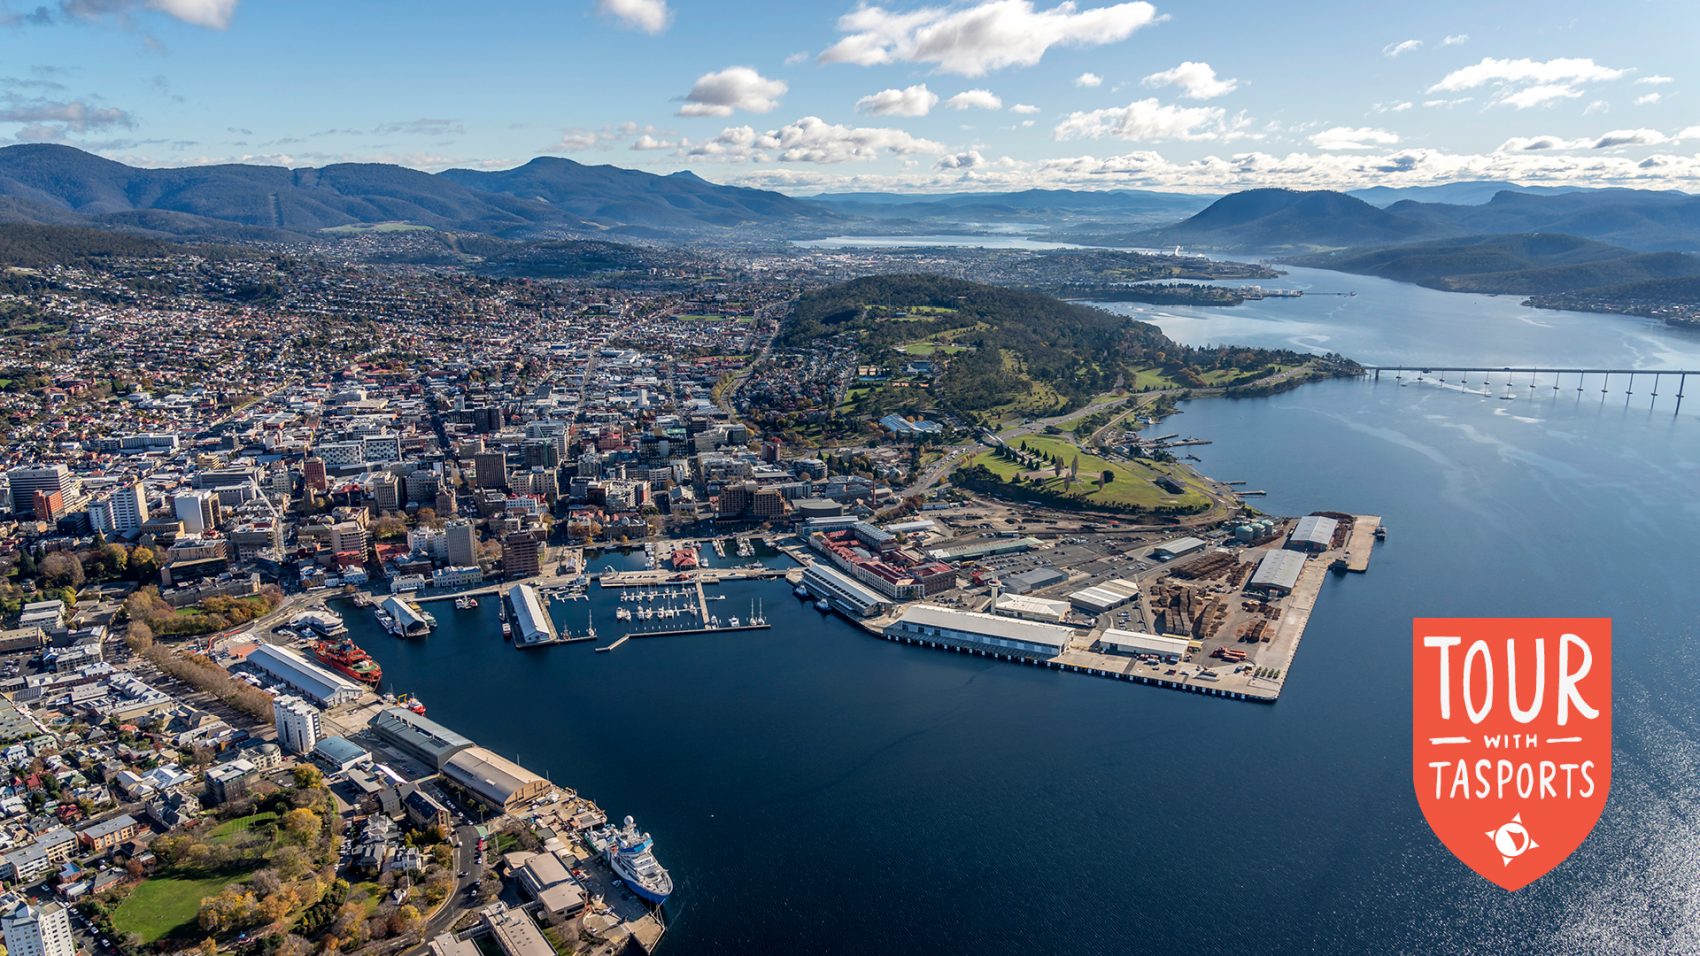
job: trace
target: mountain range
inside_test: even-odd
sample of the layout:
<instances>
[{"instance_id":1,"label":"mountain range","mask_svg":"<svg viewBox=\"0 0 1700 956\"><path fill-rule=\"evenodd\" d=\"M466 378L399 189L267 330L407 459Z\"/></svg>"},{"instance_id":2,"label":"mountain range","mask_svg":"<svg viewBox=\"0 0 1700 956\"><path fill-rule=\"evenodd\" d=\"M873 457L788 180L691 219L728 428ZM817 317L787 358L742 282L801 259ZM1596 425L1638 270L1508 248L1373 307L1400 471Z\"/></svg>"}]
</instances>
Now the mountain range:
<instances>
[{"instance_id":1,"label":"mountain range","mask_svg":"<svg viewBox=\"0 0 1700 956\"><path fill-rule=\"evenodd\" d=\"M222 239L277 238L402 225L519 240L744 239L763 241L849 233L985 232L1044 225L1050 237L1101 246L1186 247L1241 252L1296 254L1488 235L1560 233L1645 252L1700 250L1700 197L1669 190L1533 188L1498 182L1468 182L1429 187L1376 187L1354 193L1257 188L1219 197L1141 190L1032 190L922 194L838 193L804 197L709 182L687 171L665 175L546 156L504 171L453 169L434 174L395 165L345 164L303 168L232 164L177 168L136 168L62 145L30 144L0 148L0 221L124 229L167 235Z\"/></svg>"}]
</instances>

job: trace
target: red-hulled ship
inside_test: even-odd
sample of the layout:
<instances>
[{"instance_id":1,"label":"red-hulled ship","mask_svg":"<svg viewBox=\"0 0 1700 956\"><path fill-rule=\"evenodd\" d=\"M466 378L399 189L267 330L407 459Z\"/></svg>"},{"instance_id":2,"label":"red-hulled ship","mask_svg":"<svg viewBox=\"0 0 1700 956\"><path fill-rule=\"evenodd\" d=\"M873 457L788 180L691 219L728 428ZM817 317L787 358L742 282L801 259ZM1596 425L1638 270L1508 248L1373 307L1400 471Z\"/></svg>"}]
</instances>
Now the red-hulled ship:
<instances>
[{"instance_id":1,"label":"red-hulled ship","mask_svg":"<svg viewBox=\"0 0 1700 956\"><path fill-rule=\"evenodd\" d=\"M322 662L339 672L357 681L372 685L378 684L382 676L381 668L367 653L351 641L344 640L337 642L318 641L312 645L316 656Z\"/></svg>"}]
</instances>

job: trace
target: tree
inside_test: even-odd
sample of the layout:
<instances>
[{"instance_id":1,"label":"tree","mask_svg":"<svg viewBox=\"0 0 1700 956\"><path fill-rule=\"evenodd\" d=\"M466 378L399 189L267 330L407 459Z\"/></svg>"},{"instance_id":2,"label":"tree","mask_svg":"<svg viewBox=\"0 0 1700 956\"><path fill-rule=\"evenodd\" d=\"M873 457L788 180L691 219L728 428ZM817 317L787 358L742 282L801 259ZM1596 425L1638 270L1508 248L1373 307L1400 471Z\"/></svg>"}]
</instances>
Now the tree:
<instances>
[{"instance_id":1,"label":"tree","mask_svg":"<svg viewBox=\"0 0 1700 956\"><path fill-rule=\"evenodd\" d=\"M84 570L81 562L71 554L60 551L48 555L40 564L39 574L50 585L76 588L80 586L85 580Z\"/></svg>"},{"instance_id":2,"label":"tree","mask_svg":"<svg viewBox=\"0 0 1700 956\"><path fill-rule=\"evenodd\" d=\"M298 764L294 770L294 781L298 789L317 789L323 787L324 781L322 772L316 767L310 764Z\"/></svg>"},{"instance_id":3,"label":"tree","mask_svg":"<svg viewBox=\"0 0 1700 956\"><path fill-rule=\"evenodd\" d=\"M310 809L302 807L290 810L281 817L281 827L285 833L289 834L304 844L315 838L322 828L322 821L319 814Z\"/></svg>"},{"instance_id":4,"label":"tree","mask_svg":"<svg viewBox=\"0 0 1700 956\"><path fill-rule=\"evenodd\" d=\"M218 956L219 950L216 941L211 937L207 937L201 943L198 948L199 952L205 956Z\"/></svg>"},{"instance_id":5,"label":"tree","mask_svg":"<svg viewBox=\"0 0 1700 956\"><path fill-rule=\"evenodd\" d=\"M127 565L130 576L139 581L146 581L152 579L158 572L158 565L157 556L153 549L139 545L130 551Z\"/></svg>"}]
</instances>

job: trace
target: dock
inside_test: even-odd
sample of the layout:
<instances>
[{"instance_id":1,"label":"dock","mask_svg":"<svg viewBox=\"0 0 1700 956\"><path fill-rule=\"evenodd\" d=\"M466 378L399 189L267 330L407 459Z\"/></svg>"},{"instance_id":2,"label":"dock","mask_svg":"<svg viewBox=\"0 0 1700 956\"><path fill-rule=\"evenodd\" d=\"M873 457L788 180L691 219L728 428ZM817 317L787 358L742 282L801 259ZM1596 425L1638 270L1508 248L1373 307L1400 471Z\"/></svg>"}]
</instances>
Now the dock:
<instances>
[{"instance_id":1,"label":"dock","mask_svg":"<svg viewBox=\"0 0 1700 956\"><path fill-rule=\"evenodd\" d=\"M1376 540L1375 532L1381 526L1381 516L1366 515L1356 517L1346 548L1345 560L1347 571L1358 573L1366 573Z\"/></svg>"}]
</instances>

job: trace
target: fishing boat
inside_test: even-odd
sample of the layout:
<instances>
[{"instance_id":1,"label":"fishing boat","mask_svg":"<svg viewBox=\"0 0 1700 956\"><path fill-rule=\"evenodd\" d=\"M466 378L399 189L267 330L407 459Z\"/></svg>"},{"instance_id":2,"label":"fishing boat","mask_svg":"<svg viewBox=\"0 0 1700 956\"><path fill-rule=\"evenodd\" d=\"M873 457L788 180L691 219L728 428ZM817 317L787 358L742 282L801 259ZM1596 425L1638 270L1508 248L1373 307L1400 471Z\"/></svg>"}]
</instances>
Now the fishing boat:
<instances>
[{"instance_id":1,"label":"fishing boat","mask_svg":"<svg viewBox=\"0 0 1700 956\"><path fill-rule=\"evenodd\" d=\"M647 832L639 832L632 817L626 816L621 827L608 825L588 833L588 839L592 847L603 855L614 872L634 894L650 903L658 905L664 902L673 890L673 881L666 870L655 858L653 851L654 841Z\"/></svg>"}]
</instances>

